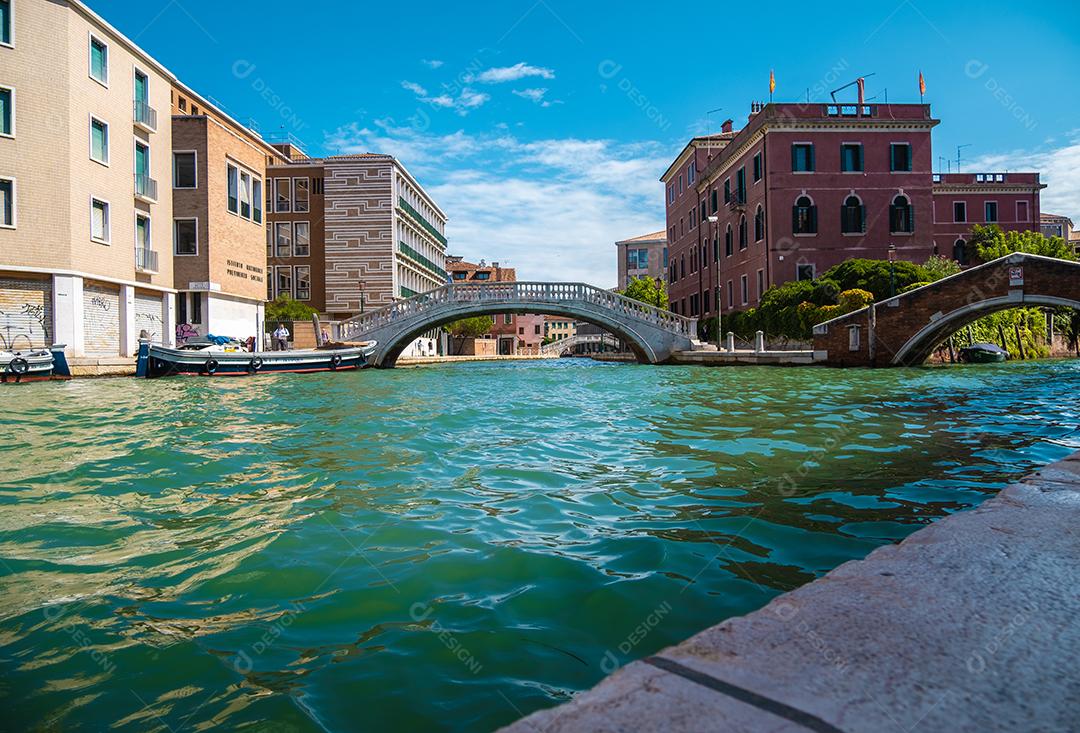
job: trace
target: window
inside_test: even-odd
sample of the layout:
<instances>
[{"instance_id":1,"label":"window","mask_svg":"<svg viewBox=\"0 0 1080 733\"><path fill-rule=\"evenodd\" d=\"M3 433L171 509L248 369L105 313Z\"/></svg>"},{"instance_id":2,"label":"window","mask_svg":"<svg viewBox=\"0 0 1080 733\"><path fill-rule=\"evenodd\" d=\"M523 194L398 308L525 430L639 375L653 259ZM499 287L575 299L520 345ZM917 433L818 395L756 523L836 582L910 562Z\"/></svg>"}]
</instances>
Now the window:
<instances>
[{"instance_id":1,"label":"window","mask_svg":"<svg viewBox=\"0 0 1080 733\"><path fill-rule=\"evenodd\" d=\"M253 221L256 223L262 223L263 189L263 185L261 179L255 178L253 182L252 205L253 203Z\"/></svg>"},{"instance_id":2,"label":"window","mask_svg":"<svg viewBox=\"0 0 1080 733\"><path fill-rule=\"evenodd\" d=\"M729 257L733 255L733 232L732 227L729 223L726 228L725 237L725 256Z\"/></svg>"},{"instance_id":3,"label":"window","mask_svg":"<svg viewBox=\"0 0 1080 733\"><path fill-rule=\"evenodd\" d=\"M890 147L891 170L895 172L907 172L912 170L912 165L911 146L907 143L893 143Z\"/></svg>"},{"instance_id":4,"label":"window","mask_svg":"<svg viewBox=\"0 0 1080 733\"><path fill-rule=\"evenodd\" d=\"M294 222L294 256L300 257L303 256L309 256L310 252L310 226L309 222ZM299 274L297 278L299 282Z\"/></svg>"},{"instance_id":5,"label":"window","mask_svg":"<svg viewBox=\"0 0 1080 733\"><path fill-rule=\"evenodd\" d=\"M108 46L103 42L93 36L90 36L89 63L89 76L107 87L108 81Z\"/></svg>"},{"instance_id":6,"label":"window","mask_svg":"<svg viewBox=\"0 0 1080 733\"><path fill-rule=\"evenodd\" d=\"M136 248L141 248L147 250L151 250L151 226L150 217L144 214L136 213L135 228L135 242Z\"/></svg>"},{"instance_id":7,"label":"window","mask_svg":"<svg viewBox=\"0 0 1080 733\"><path fill-rule=\"evenodd\" d=\"M710 294L708 290L705 290L702 295L703 307L703 312L707 314L710 310Z\"/></svg>"},{"instance_id":8,"label":"window","mask_svg":"<svg viewBox=\"0 0 1080 733\"><path fill-rule=\"evenodd\" d=\"M902 194L894 198L889 211L891 233L912 233L914 230L913 209L908 198Z\"/></svg>"},{"instance_id":9,"label":"window","mask_svg":"<svg viewBox=\"0 0 1080 733\"><path fill-rule=\"evenodd\" d=\"M724 183L724 202L728 204L731 200L731 184L730 179L726 179Z\"/></svg>"},{"instance_id":10,"label":"window","mask_svg":"<svg viewBox=\"0 0 1080 733\"><path fill-rule=\"evenodd\" d=\"M276 294L286 293L292 295L293 291L292 284L292 268L288 266L279 266L275 268L276 276Z\"/></svg>"},{"instance_id":11,"label":"window","mask_svg":"<svg viewBox=\"0 0 1080 733\"><path fill-rule=\"evenodd\" d=\"M967 223L966 202L959 201L961 202L954 202L953 207L953 217L955 223Z\"/></svg>"},{"instance_id":12,"label":"window","mask_svg":"<svg viewBox=\"0 0 1080 733\"><path fill-rule=\"evenodd\" d=\"M1017 222L1029 222L1029 209L1027 201L1016 201L1016 218Z\"/></svg>"},{"instance_id":13,"label":"window","mask_svg":"<svg viewBox=\"0 0 1080 733\"><path fill-rule=\"evenodd\" d=\"M310 182L308 178L298 178L293 180L294 196L294 201L293 212L309 212L310 186Z\"/></svg>"},{"instance_id":14,"label":"window","mask_svg":"<svg viewBox=\"0 0 1080 733\"><path fill-rule=\"evenodd\" d=\"M816 234L817 230L817 215L816 206L808 196L801 196L796 200L793 210L793 234Z\"/></svg>"},{"instance_id":15,"label":"window","mask_svg":"<svg viewBox=\"0 0 1080 733\"><path fill-rule=\"evenodd\" d=\"M845 234L860 233L865 232L865 208L862 204L861 200L855 195L850 195L845 200L841 208L841 232Z\"/></svg>"},{"instance_id":16,"label":"window","mask_svg":"<svg viewBox=\"0 0 1080 733\"><path fill-rule=\"evenodd\" d=\"M453 280L465 280L467 276L467 273L462 271L455 271L453 274Z\"/></svg>"},{"instance_id":17,"label":"window","mask_svg":"<svg viewBox=\"0 0 1080 733\"><path fill-rule=\"evenodd\" d=\"M504 325L512 325L513 321L513 314L503 314L503 321Z\"/></svg>"},{"instance_id":18,"label":"window","mask_svg":"<svg viewBox=\"0 0 1080 733\"><path fill-rule=\"evenodd\" d=\"M110 237L109 205L108 202L96 199L91 199L91 239L103 243L109 243Z\"/></svg>"},{"instance_id":19,"label":"window","mask_svg":"<svg viewBox=\"0 0 1080 733\"><path fill-rule=\"evenodd\" d=\"M479 271L475 273L473 279L478 280L489 280L491 272L485 271Z\"/></svg>"},{"instance_id":20,"label":"window","mask_svg":"<svg viewBox=\"0 0 1080 733\"><path fill-rule=\"evenodd\" d=\"M239 172L237 168L231 164L227 164L227 201L228 211L234 213L238 213L239 209L238 186Z\"/></svg>"},{"instance_id":21,"label":"window","mask_svg":"<svg viewBox=\"0 0 1080 733\"><path fill-rule=\"evenodd\" d=\"M715 214L718 210L718 192L715 188L711 192L711 212Z\"/></svg>"},{"instance_id":22,"label":"window","mask_svg":"<svg viewBox=\"0 0 1080 733\"><path fill-rule=\"evenodd\" d=\"M239 178L239 182L240 216L247 219L251 219L251 175L244 171L240 171Z\"/></svg>"},{"instance_id":23,"label":"window","mask_svg":"<svg viewBox=\"0 0 1080 733\"><path fill-rule=\"evenodd\" d=\"M276 238L276 251L275 253L277 257L292 257L292 239L291 241L292 229L291 224L287 222L279 222L275 224Z\"/></svg>"},{"instance_id":24,"label":"window","mask_svg":"<svg viewBox=\"0 0 1080 733\"><path fill-rule=\"evenodd\" d=\"M687 171L688 183L693 184L696 178L696 163L693 161L691 161L688 167Z\"/></svg>"},{"instance_id":25,"label":"window","mask_svg":"<svg viewBox=\"0 0 1080 733\"><path fill-rule=\"evenodd\" d=\"M274 180L275 200L276 202L275 207L276 212L289 212L291 208L290 178L279 178Z\"/></svg>"},{"instance_id":26,"label":"window","mask_svg":"<svg viewBox=\"0 0 1080 733\"><path fill-rule=\"evenodd\" d=\"M811 281L815 279L815 264L797 264L797 280L801 281L806 280Z\"/></svg>"},{"instance_id":27,"label":"window","mask_svg":"<svg viewBox=\"0 0 1080 733\"><path fill-rule=\"evenodd\" d=\"M863 172L862 144L841 144L841 172Z\"/></svg>"},{"instance_id":28,"label":"window","mask_svg":"<svg viewBox=\"0 0 1080 733\"><path fill-rule=\"evenodd\" d=\"M663 250L662 259L662 264L663 268L667 269L669 262L669 256L668 249L666 246Z\"/></svg>"},{"instance_id":29,"label":"window","mask_svg":"<svg viewBox=\"0 0 1080 733\"><path fill-rule=\"evenodd\" d=\"M295 275L296 285L295 296L297 300L309 300L311 293L311 287L310 266L297 266L295 269Z\"/></svg>"},{"instance_id":30,"label":"window","mask_svg":"<svg viewBox=\"0 0 1080 733\"><path fill-rule=\"evenodd\" d=\"M11 0L0 0L0 43L7 45L12 45L12 15Z\"/></svg>"},{"instance_id":31,"label":"window","mask_svg":"<svg viewBox=\"0 0 1080 733\"><path fill-rule=\"evenodd\" d=\"M95 118L91 118L90 123L90 159L108 166L109 160L109 143L108 124Z\"/></svg>"},{"instance_id":32,"label":"window","mask_svg":"<svg viewBox=\"0 0 1080 733\"><path fill-rule=\"evenodd\" d=\"M749 297L748 276L744 274L740 276L741 294L741 304L746 306L749 302Z\"/></svg>"},{"instance_id":33,"label":"window","mask_svg":"<svg viewBox=\"0 0 1080 733\"><path fill-rule=\"evenodd\" d=\"M756 211L754 221L754 225L755 241L760 241L764 239L765 235L765 220L763 208L759 205Z\"/></svg>"},{"instance_id":34,"label":"window","mask_svg":"<svg viewBox=\"0 0 1080 733\"><path fill-rule=\"evenodd\" d=\"M682 174L680 174L678 181L679 186L678 187L679 192L680 196L683 193L684 189L684 179Z\"/></svg>"},{"instance_id":35,"label":"window","mask_svg":"<svg viewBox=\"0 0 1080 733\"><path fill-rule=\"evenodd\" d=\"M734 297L733 282L730 280L727 281L728 305L729 310L734 306Z\"/></svg>"},{"instance_id":36,"label":"window","mask_svg":"<svg viewBox=\"0 0 1080 733\"><path fill-rule=\"evenodd\" d=\"M174 188L197 188L197 153L193 151L173 152L173 182Z\"/></svg>"},{"instance_id":37,"label":"window","mask_svg":"<svg viewBox=\"0 0 1080 733\"><path fill-rule=\"evenodd\" d=\"M541 333L541 326L540 324L536 324L535 326L534 324L534 334L536 335L540 335Z\"/></svg>"},{"instance_id":38,"label":"window","mask_svg":"<svg viewBox=\"0 0 1080 733\"><path fill-rule=\"evenodd\" d=\"M757 300L760 301L765 290L764 271L763 269L757 269Z\"/></svg>"},{"instance_id":39,"label":"window","mask_svg":"<svg viewBox=\"0 0 1080 733\"><path fill-rule=\"evenodd\" d=\"M815 170L814 149L813 145L809 143L797 143L792 145L792 172L812 172Z\"/></svg>"},{"instance_id":40,"label":"window","mask_svg":"<svg viewBox=\"0 0 1080 733\"><path fill-rule=\"evenodd\" d=\"M746 175L745 168L743 167L737 171L736 178L736 199L738 203L746 203Z\"/></svg>"},{"instance_id":41,"label":"window","mask_svg":"<svg viewBox=\"0 0 1080 733\"><path fill-rule=\"evenodd\" d=\"M14 137L15 133L15 116L14 109L15 93L12 88L0 87L0 136L10 137Z\"/></svg>"},{"instance_id":42,"label":"window","mask_svg":"<svg viewBox=\"0 0 1080 733\"><path fill-rule=\"evenodd\" d=\"M740 219L739 230L739 249L743 250L747 248L747 227L746 218L744 214Z\"/></svg>"},{"instance_id":43,"label":"window","mask_svg":"<svg viewBox=\"0 0 1080 733\"><path fill-rule=\"evenodd\" d=\"M988 223L998 222L998 205L996 201L986 201L984 206L985 214L985 221Z\"/></svg>"},{"instance_id":44,"label":"window","mask_svg":"<svg viewBox=\"0 0 1080 733\"><path fill-rule=\"evenodd\" d=\"M135 106L135 119L140 122L147 121L150 116L148 113L149 95L149 79L146 74L136 69L134 72L134 87L133 91Z\"/></svg>"},{"instance_id":45,"label":"window","mask_svg":"<svg viewBox=\"0 0 1080 733\"><path fill-rule=\"evenodd\" d=\"M668 186L668 202L670 203L674 202L675 197L674 192L674 186Z\"/></svg>"},{"instance_id":46,"label":"window","mask_svg":"<svg viewBox=\"0 0 1080 733\"><path fill-rule=\"evenodd\" d=\"M177 293L177 324L188 323L187 316L187 310L188 294L184 292Z\"/></svg>"},{"instance_id":47,"label":"window","mask_svg":"<svg viewBox=\"0 0 1080 733\"><path fill-rule=\"evenodd\" d=\"M191 317L190 322L193 324L202 324L202 294L196 292L191 294Z\"/></svg>"},{"instance_id":48,"label":"window","mask_svg":"<svg viewBox=\"0 0 1080 733\"><path fill-rule=\"evenodd\" d=\"M953 247L953 258L959 265L967 265L967 258L966 241L961 238L955 241Z\"/></svg>"},{"instance_id":49,"label":"window","mask_svg":"<svg viewBox=\"0 0 1080 733\"><path fill-rule=\"evenodd\" d=\"M762 179L763 171L763 160L762 153L758 152L753 159L753 181L756 183Z\"/></svg>"},{"instance_id":50,"label":"window","mask_svg":"<svg viewBox=\"0 0 1080 733\"><path fill-rule=\"evenodd\" d=\"M173 231L174 253L178 256L193 256L198 254L197 219L190 218L188 219L175 219L173 223Z\"/></svg>"},{"instance_id":51,"label":"window","mask_svg":"<svg viewBox=\"0 0 1080 733\"><path fill-rule=\"evenodd\" d=\"M5 178L0 178L0 227L11 228L16 228L15 185L15 179Z\"/></svg>"}]
</instances>

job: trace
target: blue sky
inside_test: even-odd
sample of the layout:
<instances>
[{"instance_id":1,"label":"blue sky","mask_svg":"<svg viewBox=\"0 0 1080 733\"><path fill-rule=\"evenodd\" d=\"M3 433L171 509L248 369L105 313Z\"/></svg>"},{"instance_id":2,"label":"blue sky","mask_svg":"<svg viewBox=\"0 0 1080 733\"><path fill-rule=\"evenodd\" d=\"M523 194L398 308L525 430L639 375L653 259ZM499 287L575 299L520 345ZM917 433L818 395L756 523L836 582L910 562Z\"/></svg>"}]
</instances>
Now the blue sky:
<instances>
[{"instance_id":1,"label":"blue sky","mask_svg":"<svg viewBox=\"0 0 1080 733\"><path fill-rule=\"evenodd\" d=\"M614 240L664 228L660 174L690 135L716 128L726 116L743 125L752 100L767 100L769 69L776 69L776 101L826 100L830 90L868 73L868 95L896 102L918 101L917 76L921 68L928 84L926 100L941 123L934 135L935 154L954 159L961 143L964 171L1037 169L1045 173L1044 210L1068 214L1080 225L1080 43L1075 39L1080 10L1074 2L1042 2L1036 7L1012 2L901 2L816 4L783 2L718 5L550 0L506 0L500 3L241 2L199 0L91 0L91 6L185 81L245 123L253 119L265 136L289 132L304 141L310 154L372 151L396 154L449 214L450 252L515 265L520 279L584 280L606 286L615 281Z\"/></svg>"}]
</instances>

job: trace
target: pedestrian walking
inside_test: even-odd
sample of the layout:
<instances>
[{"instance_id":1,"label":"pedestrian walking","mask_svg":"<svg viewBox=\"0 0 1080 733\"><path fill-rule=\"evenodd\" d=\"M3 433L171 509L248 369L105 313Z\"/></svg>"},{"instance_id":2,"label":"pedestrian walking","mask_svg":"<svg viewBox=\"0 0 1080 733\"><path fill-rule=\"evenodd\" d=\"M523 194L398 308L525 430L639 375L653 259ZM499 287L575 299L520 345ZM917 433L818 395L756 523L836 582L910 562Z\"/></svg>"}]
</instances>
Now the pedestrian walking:
<instances>
[{"instance_id":1,"label":"pedestrian walking","mask_svg":"<svg viewBox=\"0 0 1080 733\"><path fill-rule=\"evenodd\" d=\"M273 333L275 348L275 350L282 351L288 350L288 340L290 333L283 323L279 323L278 327Z\"/></svg>"}]
</instances>

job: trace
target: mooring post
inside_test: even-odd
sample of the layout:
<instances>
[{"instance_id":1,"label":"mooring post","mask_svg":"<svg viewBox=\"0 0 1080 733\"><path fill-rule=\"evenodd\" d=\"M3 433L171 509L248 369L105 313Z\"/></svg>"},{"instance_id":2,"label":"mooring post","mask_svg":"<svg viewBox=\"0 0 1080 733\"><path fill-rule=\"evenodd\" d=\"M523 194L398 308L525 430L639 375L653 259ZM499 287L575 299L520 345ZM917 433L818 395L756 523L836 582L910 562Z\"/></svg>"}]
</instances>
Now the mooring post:
<instances>
[{"instance_id":1,"label":"mooring post","mask_svg":"<svg viewBox=\"0 0 1080 733\"><path fill-rule=\"evenodd\" d=\"M726 336L726 350L730 353L735 353L735 336L733 332L729 331Z\"/></svg>"},{"instance_id":2,"label":"mooring post","mask_svg":"<svg viewBox=\"0 0 1080 733\"><path fill-rule=\"evenodd\" d=\"M765 348L764 341L764 334L762 330L758 330L755 335L755 353L760 353L764 352Z\"/></svg>"},{"instance_id":3,"label":"mooring post","mask_svg":"<svg viewBox=\"0 0 1080 733\"><path fill-rule=\"evenodd\" d=\"M1018 349L1021 360L1026 360L1026 355L1023 343L1019 326L1016 324L1014 324L1015 333L1017 341Z\"/></svg>"}]
</instances>

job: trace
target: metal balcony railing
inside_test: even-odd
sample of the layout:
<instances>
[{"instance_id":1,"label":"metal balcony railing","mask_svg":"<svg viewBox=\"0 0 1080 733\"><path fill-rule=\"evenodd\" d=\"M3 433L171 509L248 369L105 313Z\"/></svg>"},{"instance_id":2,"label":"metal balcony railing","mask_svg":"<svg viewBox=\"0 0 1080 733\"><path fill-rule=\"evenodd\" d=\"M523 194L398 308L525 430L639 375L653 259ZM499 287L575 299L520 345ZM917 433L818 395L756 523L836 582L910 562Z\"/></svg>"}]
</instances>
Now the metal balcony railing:
<instances>
[{"instance_id":1,"label":"metal balcony railing","mask_svg":"<svg viewBox=\"0 0 1080 733\"><path fill-rule=\"evenodd\" d=\"M158 253L151 249L143 247L135 247L135 263L137 271L153 273L158 272Z\"/></svg>"},{"instance_id":2,"label":"metal balcony railing","mask_svg":"<svg viewBox=\"0 0 1080 733\"><path fill-rule=\"evenodd\" d=\"M145 174L135 174L134 178L135 186L135 195L141 198L149 201L156 202L158 193L158 185L156 180Z\"/></svg>"},{"instance_id":3,"label":"metal balcony railing","mask_svg":"<svg viewBox=\"0 0 1080 733\"><path fill-rule=\"evenodd\" d=\"M134 123L144 128L151 132L157 131L157 111L152 107L145 103L136 101L134 104Z\"/></svg>"}]
</instances>

